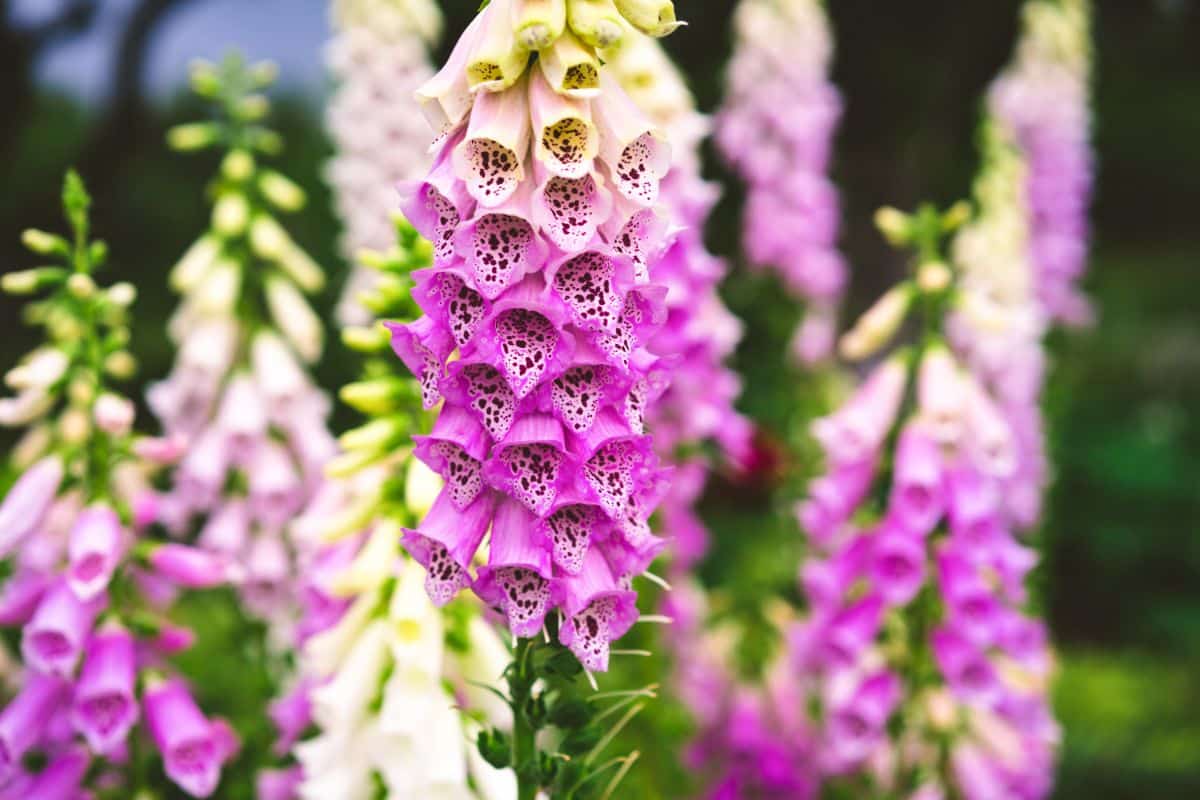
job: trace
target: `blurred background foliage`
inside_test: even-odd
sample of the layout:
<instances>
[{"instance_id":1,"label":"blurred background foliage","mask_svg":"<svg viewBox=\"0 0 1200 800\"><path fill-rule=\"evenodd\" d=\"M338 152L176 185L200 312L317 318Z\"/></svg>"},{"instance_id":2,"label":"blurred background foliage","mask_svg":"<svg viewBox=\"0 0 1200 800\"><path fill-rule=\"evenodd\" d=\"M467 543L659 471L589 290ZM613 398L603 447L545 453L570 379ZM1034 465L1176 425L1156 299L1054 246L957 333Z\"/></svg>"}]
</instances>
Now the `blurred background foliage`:
<instances>
[{"instance_id":1,"label":"blurred background foliage","mask_svg":"<svg viewBox=\"0 0 1200 800\"><path fill-rule=\"evenodd\" d=\"M1098 0L1097 143L1100 161L1094 262L1087 284L1101 314L1095 329L1057 334L1052 344L1055 370L1047 401L1056 476L1041 537L1047 555L1039 586L1062 654L1057 706L1067 730L1058 798L1200 798L1200 412L1200 238L1194 218L1200 205L1200 4L1191 0ZM162 142L166 127L202 113L184 94L161 106L146 99L146 51L175 8L211 0L138 0L117 37L108 101L90 105L35 83L33 70L41 53L96 23L107 3L61 2L64 13L32 29L16 27L0 2L0 145L0 269L31 266L17 243L22 227L54 225L60 173L70 164L80 167L96 198L96 229L113 246L113 275L136 282L140 292L135 348L143 359L142 382L165 376L173 353L162 327L175 302L166 287L166 272L205 225L205 182L216 164L168 154ZM830 6L839 48L834 77L848 100L835 169L846 209L843 245L855 270L849 311L862 310L902 267L870 226L871 211L885 203L909 209L924 199L944 203L966 195L975 165L974 134L981 93L1008 56L1016 29L1018 2L832 0ZM814 465L807 456L801 422L824 408L827 389L815 377L780 368L798 310L783 300L777 286L736 267L739 194L731 187L710 225L710 245L736 262L725 296L748 327L736 364L747 380L743 408L762 424L766 457L750 480L715 482L703 506L714 533L713 554L700 571L723 612L746 626L743 666L761 665L774 646L763 596L795 599L795 570L803 547L788 515L789 501ZM259 712L271 686L262 649L245 641L247 628L229 596L205 596L187 611L203 633L197 649L183 657L209 709L234 719L246 744L219 796L250 799L253 769L269 760L270 732ZM308 189L311 203L290 228L305 248L338 275L337 227L320 174L330 147L321 129L321 96L280 94L275 122L289 143L278 165ZM679 14L693 23L668 40L706 110L717 106L729 47L731 0L681 1ZM684 797L687 778L676 757L687 737L687 715L666 699L654 704L628 738L646 754L623 797ZM5 298L0 362L10 364L33 344L12 300ZM356 367L334 341L320 370L325 386L339 385ZM659 656L622 669L611 681L660 681L666 665ZM460 31L476 0L447 0L448 31ZM324 14L322 0L293 0L297 13Z\"/></svg>"}]
</instances>

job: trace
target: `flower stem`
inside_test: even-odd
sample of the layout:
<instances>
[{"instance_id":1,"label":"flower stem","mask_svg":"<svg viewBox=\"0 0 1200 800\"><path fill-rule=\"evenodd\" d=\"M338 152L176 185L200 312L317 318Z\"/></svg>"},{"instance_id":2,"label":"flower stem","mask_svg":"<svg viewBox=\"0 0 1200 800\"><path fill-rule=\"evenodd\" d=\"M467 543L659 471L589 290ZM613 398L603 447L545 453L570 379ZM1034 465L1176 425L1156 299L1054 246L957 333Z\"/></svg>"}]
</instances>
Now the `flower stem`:
<instances>
[{"instance_id":1,"label":"flower stem","mask_svg":"<svg viewBox=\"0 0 1200 800\"><path fill-rule=\"evenodd\" d=\"M519 639L514 654L515 660L508 674L509 693L514 711L512 745L512 763L518 780L518 800L536 800L539 789L539 771L537 767L536 729L530 714L534 676L527 662L534 643L534 639Z\"/></svg>"}]
</instances>

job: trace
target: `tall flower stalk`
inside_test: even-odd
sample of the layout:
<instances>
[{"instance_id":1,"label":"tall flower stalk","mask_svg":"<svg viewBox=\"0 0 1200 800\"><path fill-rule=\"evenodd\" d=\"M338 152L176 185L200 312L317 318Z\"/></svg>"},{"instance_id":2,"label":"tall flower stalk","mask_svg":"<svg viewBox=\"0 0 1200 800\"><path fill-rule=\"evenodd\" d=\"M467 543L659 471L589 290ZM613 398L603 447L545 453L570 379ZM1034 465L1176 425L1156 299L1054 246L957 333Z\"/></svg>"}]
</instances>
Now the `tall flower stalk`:
<instances>
[{"instance_id":1,"label":"tall flower stalk","mask_svg":"<svg viewBox=\"0 0 1200 800\"><path fill-rule=\"evenodd\" d=\"M836 245L839 228L838 192L827 175L834 132L841 115L842 99L829 79L833 42L821 0L741 0L735 16L735 49L728 71L726 100L718 118L716 142L725 158L747 185L742 239L745 255L751 266L775 269L789 291L807 304L805 318L792 344L795 355L806 364L820 361L832 355L836 326L836 313L847 279L847 269Z\"/></svg>"},{"instance_id":2,"label":"tall flower stalk","mask_svg":"<svg viewBox=\"0 0 1200 800\"><path fill-rule=\"evenodd\" d=\"M665 314L665 287L657 284L659 258L671 235L669 212L659 212L660 186L672 159L663 132L640 111L604 65L597 49L616 45L629 25L659 36L676 27L672 3L656 1L492 0L466 29L443 69L417 93L440 137L433 166L426 178L407 187L403 213L434 246L434 267L414 274L414 297L426 315L411 323L391 325L393 349L418 379L426 408L441 407L431 434L417 438L415 454L447 482L427 517L404 535L405 548L427 569L427 592L441 606L467 587L503 614L519 643L506 677L514 718L512 737L486 735L480 744L493 763L515 768L522 800L544 789L563 797L604 789L592 776L604 765L619 780L631 759L599 765L595 759L611 740L577 692L579 670L606 671L611 647L638 619L633 580L663 547L647 523L668 484L643 417L669 375L668 365L648 347ZM547 726L564 732L553 752L542 752ZM487 536L486 561L476 572L473 561Z\"/></svg>"},{"instance_id":3,"label":"tall flower stalk","mask_svg":"<svg viewBox=\"0 0 1200 800\"><path fill-rule=\"evenodd\" d=\"M270 104L262 92L274 79L274 68L267 64L248 66L234 55L217 65L199 63L192 72L193 89L214 104L215 120L179 126L170 132L170 145L183 152L217 147L225 152L209 190L213 201L210 227L170 272L171 286L184 297L167 330L180 349L169 377L149 388L148 400L168 434L187 444L171 490L157 498L157 519L199 549L239 565L238 590L248 610L271 624L275 642L290 643L299 608L301 585L297 580L311 555L288 537L287 526L323 482L322 466L337 450L325 422L331 404L305 371L322 353L325 328L304 297L324 286L323 271L287 233L275 215L296 212L305 202L304 192L286 177L260 162L280 149L280 138L263 124Z\"/></svg>"},{"instance_id":4,"label":"tall flower stalk","mask_svg":"<svg viewBox=\"0 0 1200 800\"><path fill-rule=\"evenodd\" d=\"M1004 489L1018 466L1017 439L988 383L946 341L947 315L972 301L972 288L946 260L946 236L967 221L968 207L962 204L943 214L925 206L912 217L885 208L878 220L891 241L913 249L913 276L887 293L847 334L842 349L867 358L887 343L911 314L921 332L917 341L882 360L842 408L812 426L828 467L798 511L815 556L803 566L802 581L812 612L790 634L790 655L818 706L816 768L824 781L899 795L990 797L1041 797L1049 791L1058 733L1049 708L1048 687L1052 666L1045 627L1031 612L1025 579L1038 560L1006 513ZM981 181L1003 166L988 160ZM1021 270L1024 258L1006 266Z\"/></svg>"},{"instance_id":5,"label":"tall flower stalk","mask_svg":"<svg viewBox=\"0 0 1200 800\"><path fill-rule=\"evenodd\" d=\"M327 63L338 85L327 107L327 126L337 151L326 167L326 177L333 190L337 213L344 226L340 244L343 258L353 266L336 313L343 324L365 324L367 312L360 296L371 289L374 271L357 263L361 250L387 251L395 235L389 214L397 207L396 184L421 177L428 166L428 127L417 111L413 92L433 75L428 49L440 39L443 18L432 0L334 0L330 7L335 34L326 51Z\"/></svg>"},{"instance_id":6,"label":"tall flower stalk","mask_svg":"<svg viewBox=\"0 0 1200 800\"><path fill-rule=\"evenodd\" d=\"M146 509L140 502L154 467L179 455L172 441L134 438L134 404L114 389L113 380L130 378L136 365L129 351L128 309L136 295L131 284L98 287L94 276L107 262L107 246L89 238L89 198L78 175L67 174L62 198L71 236L28 230L23 242L48 265L3 276L3 289L14 294L44 296L27 307L27 320L45 329L46 341L6 374L6 383L18 393L0 402L0 422L29 429L11 457L20 475L0 506L0 553L12 569L0 591L0 625L20 628L23 670L17 695L0 711L0 794L6 797L76 797L102 788L131 789L144 765L144 735L134 730L139 720L161 755L167 776L192 797L207 797L215 791L223 764L238 747L229 726L203 716L183 679L172 674L167 657L191 644L191 632L172 625L167 613L175 593L170 584L196 585L223 577L221 565L188 559L145 536Z\"/></svg>"}]
</instances>

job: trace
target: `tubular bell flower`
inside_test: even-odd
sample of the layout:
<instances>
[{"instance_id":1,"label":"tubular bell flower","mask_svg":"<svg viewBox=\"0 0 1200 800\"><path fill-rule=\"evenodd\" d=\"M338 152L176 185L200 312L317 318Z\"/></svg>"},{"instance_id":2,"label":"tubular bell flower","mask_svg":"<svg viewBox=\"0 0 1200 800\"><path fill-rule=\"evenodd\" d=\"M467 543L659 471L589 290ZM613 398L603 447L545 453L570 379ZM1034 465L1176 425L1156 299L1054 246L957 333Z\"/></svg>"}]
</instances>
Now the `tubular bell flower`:
<instances>
[{"instance_id":1,"label":"tubular bell flower","mask_svg":"<svg viewBox=\"0 0 1200 800\"><path fill-rule=\"evenodd\" d=\"M640 35L624 23L661 35L675 23L670 3L493 1L464 33L445 68L417 93L432 119L442 122L438 154L426 179L406 186L403 213L434 245L434 267L415 274L414 298L426 315L412 323L391 325L393 349L419 380L427 409L443 403L432 435L418 438L416 455L448 482L427 518L407 531L404 545L428 570L429 594L441 605L467 586L505 614L516 636L533 636L554 608L563 611L560 637L590 669L606 667L608 647L633 621L628 583L652 557L646 522L656 503L662 472L641 420L656 382L666 373L652 344L667 312L658 264L669 239L666 225L648 219L670 219L676 210L660 202L660 186L671 163L666 133L634 104L589 41L622 42ZM487 564L473 577L473 558L490 530Z\"/></svg>"},{"instance_id":2,"label":"tubular bell flower","mask_svg":"<svg viewBox=\"0 0 1200 800\"><path fill-rule=\"evenodd\" d=\"M790 293L807 302L806 317L794 340L795 354L806 363L824 359L831 354L836 311L847 280L845 263L836 248L839 215L837 192L827 176L832 136L841 114L841 98L828 79L832 42L821 0L743 0L735 15L737 41L727 80L727 99L717 121L716 143L727 161L748 185L742 243L751 266L775 268Z\"/></svg>"},{"instance_id":3,"label":"tubular bell flower","mask_svg":"<svg viewBox=\"0 0 1200 800\"><path fill-rule=\"evenodd\" d=\"M7 375L9 384L21 392L36 384L44 394L39 414L26 421L50 432L13 463L24 471L0 506L0 536L16 570L0 592L0 624L21 628L22 672L16 697L0 713L0 794L6 797L75 798L105 791L126 792L121 773L102 766L127 762L139 710L138 677L146 662L189 646L191 632L172 625L167 616L173 593L157 591L144 570L148 542L135 543L149 478L160 464L142 454L169 450L164 441L133 438L133 404L110 389L113 380L131 377L132 356L122 348L129 339L129 308L136 293L128 283L101 289L91 276L105 261L106 247L89 239L90 200L78 175L67 173L62 202L73 233L71 240L35 230L24 237L38 256L60 264L5 276L5 287L46 294L29 307L28 319L46 328L47 342ZM168 759L167 774L194 796L213 792L229 753L221 751L207 763L204 784L193 783Z\"/></svg>"}]
</instances>

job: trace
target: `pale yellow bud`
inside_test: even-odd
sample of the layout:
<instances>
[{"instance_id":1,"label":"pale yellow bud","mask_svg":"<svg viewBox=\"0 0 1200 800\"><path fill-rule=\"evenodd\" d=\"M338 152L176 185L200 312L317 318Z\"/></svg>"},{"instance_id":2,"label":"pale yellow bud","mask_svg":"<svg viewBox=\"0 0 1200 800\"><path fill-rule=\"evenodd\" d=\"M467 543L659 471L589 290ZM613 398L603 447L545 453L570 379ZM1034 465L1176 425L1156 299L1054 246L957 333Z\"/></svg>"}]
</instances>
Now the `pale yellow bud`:
<instances>
[{"instance_id":1,"label":"pale yellow bud","mask_svg":"<svg viewBox=\"0 0 1200 800\"><path fill-rule=\"evenodd\" d=\"M215 144L220 138L220 129L212 123L189 123L172 127L167 134L168 145L171 149L182 152L200 150Z\"/></svg>"},{"instance_id":2,"label":"pale yellow bud","mask_svg":"<svg viewBox=\"0 0 1200 800\"><path fill-rule=\"evenodd\" d=\"M923 292L929 294L938 294L948 289L953 280L953 274L949 266L942 261L926 262L918 268L916 280L918 288Z\"/></svg>"},{"instance_id":3,"label":"pale yellow bud","mask_svg":"<svg viewBox=\"0 0 1200 800\"><path fill-rule=\"evenodd\" d=\"M302 188L285 176L275 171L266 170L261 173L258 181L259 189L270 202L283 211L294 212L300 210L305 205L306 195Z\"/></svg>"},{"instance_id":4,"label":"pale yellow bud","mask_svg":"<svg viewBox=\"0 0 1200 800\"><path fill-rule=\"evenodd\" d=\"M912 284L902 283L883 295L857 322L852 330L842 337L838 348L845 359L852 360L862 360L873 355L885 346L897 332L906 318L913 299Z\"/></svg>"},{"instance_id":5,"label":"pale yellow bud","mask_svg":"<svg viewBox=\"0 0 1200 800\"><path fill-rule=\"evenodd\" d=\"M133 377L137 369L137 362L133 355L123 349L112 353L107 356L104 363L104 369L107 374L118 380L126 380Z\"/></svg>"},{"instance_id":6,"label":"pale yellow bud","mask_svg":"<svg viewBox=\"0 0 1200 800\"><path fill-rule=\"evenodd\" d=\"M63 412L59 420L59 436L62 441L70 445L76 445L81 444L87 440L91 432L91 419L86 411L78 407L72 407Z\"/></svg>"},{"instance_id":7,"label":"pale yellow bud","mask_svg":"<svg viewBox=\"0 0 1200 800\"><path fill-rule=\"evenodd\" d=\"M127 308L135 302L137 295L137 291L135 286L128 282L120 282L110 287L106 292L106 296L109 302L120 308Z\"/></svg>"},{"instance_id":8,"label":"pale yellow bud","mask_svg":"<svg viewBox=\"0 0 1200 800\"><path fill-rule=\"evenodd\" d=\"M66 286L69 292L75 297L79 299L86 299L92 297L95 293L97 288L93 279L88 275L84 273L75 273L68 278Z\"/></svg>"},{"instance_id":9,"label":"pale yellow bud","mask_svg":"<svg viewBox=\"0 0 1200 800\"><path fill-rule=\"evenodd\" d=\"M244 150L233 150L224 159L221 166L221 171L228 179L239 182L248 180L254 174L255 164L253 156Z\"/></svg>"},{"instance_id":10,"label":"pale yellow bud","mask_svg":"<svg viewBox=\"0 0 1200 800\"><path fill-rule=\"evenodd\" d=\"M239 236L244 232L249 221L249 204L242 194L230 193L221 197L214 206L212 221L213 227L216 232L228 238Z\"/></svg>"},{"instance_id":11,"label":"pale yellow bud","mask_svg":"<svg viewBox=\"0 0 1200 800\"><path fill-rule=\"evenodd\" d=\"M61 254L67 251L66 241L56 235L33 228L22 231L22 243L30 250L40 255L49 255L57 253Z\"/></svg>"},{"instance_id":12,"label":"pale yellow bud","mask_svg":"<svg viewBox=\"0 0 1200 800\"><path fill-rule=\"evenodd\" d=\"M875 214L874 221L877 228L892 245L900 246L909 243L911 232L911 216L892 207L881 207Z\"/></svg>"}]
</instances>

